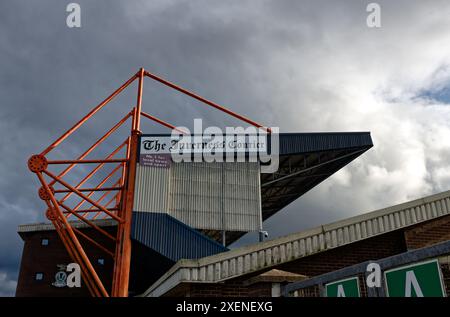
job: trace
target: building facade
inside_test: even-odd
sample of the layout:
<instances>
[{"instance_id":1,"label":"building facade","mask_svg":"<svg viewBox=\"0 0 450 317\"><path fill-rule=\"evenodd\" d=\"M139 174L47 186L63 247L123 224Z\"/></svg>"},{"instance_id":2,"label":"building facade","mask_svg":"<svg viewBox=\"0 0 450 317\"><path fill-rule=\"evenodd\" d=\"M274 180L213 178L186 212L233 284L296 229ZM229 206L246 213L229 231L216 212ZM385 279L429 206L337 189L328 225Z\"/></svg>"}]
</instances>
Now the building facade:
<instances>
[{"instance_id":1,"label":"building facade","mask_svg":"<svg viewBox=\"0 0 450 317\"><path fill-rule=\"evenodd\" d=\"M426 250L450 241L450 191L449 191L379 210L268 241L232 250L221 249L214 241L208 240L203 248L209 250L210 254L202 257L195 253L176 254L162 249L152 252L161 241L149 240L146 245L133 239L132 272L130 276L130 295L147 296L181 296L185 297L220 296L280 296L284 287L294 283L304 283L309 279L345 269L369 261L375 261L405 255L415 250ZM71 261L51 226L40 224L19 227L19 232L25 243L16 296L88 296L86 288L74 289L53 286L59 264L66 264ZM440 254L429 253L438 260L446 295L450 290L450 252ZM112 267L107 255L86 246L98 260L99 271L107 281L112 272ZM320 290L318 286L308 286L295 296L320 296ZM172 219L160 221L161 226L174 232L187 229L174 227L178 222ZM364 285L364 275L359 274L362 296L367 296L368 292ZM97 223L113 233L114 227L107 221ZM89 230L80 224L80 230ZM36 279L39 273L43 273L42 278ZM187 232L182 235L200 233Z\"/></svg>"}]
</instances>

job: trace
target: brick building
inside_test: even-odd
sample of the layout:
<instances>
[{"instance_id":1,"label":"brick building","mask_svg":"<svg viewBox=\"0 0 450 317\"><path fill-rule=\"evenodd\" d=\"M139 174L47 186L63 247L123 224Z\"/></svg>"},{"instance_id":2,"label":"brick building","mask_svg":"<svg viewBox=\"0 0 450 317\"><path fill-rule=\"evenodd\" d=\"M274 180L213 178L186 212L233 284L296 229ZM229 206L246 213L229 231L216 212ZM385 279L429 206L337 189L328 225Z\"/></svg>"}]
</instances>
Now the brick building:
<instances>
[{"instance_id":1,"label":"brick building","mask_svg":"<svg viewBox=\"0 0 450 317\"><path fill-rule=\"evenodd\" d=\"M233 250L197 260L180 260L142 295L147 296L245 296L268 295L267 288L276 289L280 288L280 282L265 282L257 289L246 286L248 280L273 269L310 277L337 270L369 260L375 260L406 253L407 251L449 240L450 226L450 191L375 211L269 241ZM448 263L444 262L441 268L448 293L450 280Z\"/></svg>"},{"instance_id":2,"label":"brick building","mask_svg":"<svg viewBox=\"0 0 450 317\"><path fill-rule=\"evenodd\" d=\"M24 241L24 245L16 293L17 297L36 296L63 296L86 297L91 295L82 281L81 288L55 287L55 276L60 270L60 265L66 265L72 262L58 235L51 224L40 223L40 224L21 225L18 229L19 234ZM140 293L175 263L159 253L145 247L134 241L130 277L130 295L135 295ZM96 270L102 280L110 281L104 285L108 291L111 287L113 266L112 256L85 240L80 240L87 254L93 261ZM74 226L103 245L107 246L112 243L104 236L80 222L75 222ZM96 220L95 223L111 234L115 234L116 226L112 220Z\"/></svg>"},{"instance_id":3,"label":"brick building","mask_svg":"<svg viewBox=\"0 0 450 317\"><path fill-rule=\"evenodd\" d=\"M151 250L135 241L133 245L133 261L138 261L132 268L130 294L145 296L279 296L281 287L287 284L334 271L370 260L376 260L385 258L450 240L450 191L442 193L361 215L268 241L196 259L173 261L157 252L150 254ZM50 225L20 225L19 232L25 243L16 296L40 295L45 296L88 296L87 290L83 287L79 289L59 288L52 286L58 265L70 262L69 257ZM108 279L112 272L112 263L104 253L86 244L86 248L93 258L97 258L97 266L103 277ZM450 290L450 271L448 262L441 261L441 269L447 294ZM114 231L112 224L107 221L99 221L98 224L110 231ZM79 223L80 230L88 230ZM366 291L363 286L361 294L365 295Z\"/></svg>"}]
</instances>

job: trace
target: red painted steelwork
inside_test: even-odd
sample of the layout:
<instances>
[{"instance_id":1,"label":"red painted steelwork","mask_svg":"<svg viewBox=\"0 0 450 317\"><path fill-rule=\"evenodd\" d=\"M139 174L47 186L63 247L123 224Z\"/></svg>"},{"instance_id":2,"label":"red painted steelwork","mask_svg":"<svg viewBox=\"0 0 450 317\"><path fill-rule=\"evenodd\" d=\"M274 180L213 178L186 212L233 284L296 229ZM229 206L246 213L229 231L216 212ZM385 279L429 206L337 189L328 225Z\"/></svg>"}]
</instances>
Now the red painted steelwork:
<instances>
[{"instance_id":1,"label":"red painted steelwork","mask_svg":"<svg viewBox=\"0 0 450 317\"><path fill-rule=\"evenodd\" d=\"M130 234L133 205L138 146L140 131L141 116L180 133L186 133L169 123L142 111L143 88L144 78L148 77L195 99L245 122L270 132L270 129L260 124L159 77L141 68L141 69L70 128L39 154L32 155L28 161L28 166L31 171L36 174L42 186L39 190L39 196L47 205L46 217L52 222L71 259L80 265L83 280L92 296L99 297L118 296L123 297L128 296L128 291L131 251L131 241ZM96 141L85 151L75 159L55 160L48 160L46 156L112 100L134 82L138 78L138 87L136 105L119 121ZM111 291L107 291L99 277L77 236L82 238L112 256L114 260L113 281ZM132 117L130 133L125 141L103 159L85 159L90 154L123 125L127 122ZM113 252L73 226L67 219L72 215L93 229L107 237L116 245ZM94 168L75 185L71 185L71 181L61 179L75 167L81 164L95 164ZM100 172L107 163L119 163L96 187L81 188L85 183ZM117 232L115 237L97 225L95 221L100 215L117 222ZM74 194L82 199L73 207L69 206L66 201ZM120 178L112 185L106 185L107 181L121 168ZM69 165L57 174L48 170L55 165ZM125 158L114 158L126 145ZM92 196L99 191L103 193L100 198L93 200ZM115 193L106 203L102 202L111 192ZM86 209L79 209L85 203L92 205ZM59 194L65 194L62 198L56 199ZM54 184L63 187L55 189ZM91 219L86 218L95 214Z\"/></svg>"}]
</instances>

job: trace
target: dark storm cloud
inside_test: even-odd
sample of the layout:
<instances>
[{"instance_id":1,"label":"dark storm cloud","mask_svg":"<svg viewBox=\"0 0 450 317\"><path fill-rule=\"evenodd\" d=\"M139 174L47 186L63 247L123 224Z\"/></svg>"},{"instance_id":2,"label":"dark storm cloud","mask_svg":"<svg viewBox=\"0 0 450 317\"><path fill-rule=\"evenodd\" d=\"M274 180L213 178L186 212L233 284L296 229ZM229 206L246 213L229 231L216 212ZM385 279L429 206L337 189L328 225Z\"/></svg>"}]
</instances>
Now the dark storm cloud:
<instances>
[{"instance_id":1,"label":"dark storm cloud","mask_svg":"<svg viewBox=\"0 0 450 317\"><path fill-rule=\"evenodd\" d=\"M266 227L273 237L448 188L450 177L445 169L448 149L442 140L449 136L449 113L439 105L408 97L418 92L438 87L450 77L447 71L437 77L432 75L449 61L448 15L450 6L444 1L426 2L397 1L393 3L382 1L385 28L370 31L365 25L366 12L363 1L150 1L78 1L82 10L82 28L70 29L65 26L66 2L45 0L35 1L0 1L0 152L2 156L0 170L0 294L12 294L22 245L16 232L18 224L42 221L44 205L36 196L38 185L34 175L27 170L26 161L31 154L39 152L141 67L145 68L266 125L281 126L283 131L371 130L376 144L376 148L266 222ZM146 79L144 98L144 110L178 125L192 126L192 118L201 117L208 123L224 126L238 122L212 109ZM136 87L134 86L65 142L52 156L69 158L76 156L125 113L135 102ZM162 131L154 126L146 125L145 132ZM113 138L110 147L121 138Z\"/></svg>"},{"instance_id":2,"label":"dark storm cloud","mask_svg":"<svg viewBox=\"0 0 450 317\"><path fill-rule=\"evenodd\" d=\"M0 3L0 31L1 39L0 56L3 61L0 65L1 135L0 147L2 156L0 188L0 265L2 294L13 291L11 287L17 272L22 243L16 232L18 224L45 220L43 216L44 205L37 197L38 182L26 167L26 161L31 154L39 152L142 66L212 97L222 97L221 102L237 102L231 95L240 96L245 100L239 80L239 55L244 49L252 30L240 24L224 26L219 22L209 26L209 21L186 21L194 30L182 26L187 11L195 9L186 1L154 16L144 25L136 25L132 15L127 13L123 3L118 1L79 1L82 9L82 28L77 30L65 27L65 3L58 1L42 1L32 4L26 1L9 1ZM146 84L145 109L176 124L192 124L185 118L208 117L210 122L223 125L223 116L215 114L196 102L171 92L157 84ZM83 129L63 144L64 152L54 154L68 157L77 155L99 136L99 131L104 131L125 113L135 101L135 86L111 106L110 111L104 111ZM227 67L236 80L223 80ZM203 85L207 81L215 81L215 85ZM154 131L154 127L147 125L148 131Z\"/></svg>"}]
</instances>

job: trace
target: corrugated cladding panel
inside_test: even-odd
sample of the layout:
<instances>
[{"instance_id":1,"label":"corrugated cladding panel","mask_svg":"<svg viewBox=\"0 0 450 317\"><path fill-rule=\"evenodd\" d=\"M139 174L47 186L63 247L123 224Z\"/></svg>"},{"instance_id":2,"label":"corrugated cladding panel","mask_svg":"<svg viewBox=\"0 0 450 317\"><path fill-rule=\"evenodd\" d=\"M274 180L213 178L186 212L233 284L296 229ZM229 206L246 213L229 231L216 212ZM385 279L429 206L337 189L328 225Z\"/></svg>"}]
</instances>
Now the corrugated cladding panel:
<instances>
[{"instance_id":1,"label":"corrugated cladding panel","mask_svg":"<svg viewBox=\"0 0 450 317\"><path fill-rule=\"evenodd\" d=\"M137 241L156 251L166 257L174 261L181 259L195 259L227 251L228 249L211 239L205 236L172 217L164 213L142 212L133 212L132 229L132 238Z\"/></svg>"},{"instance_id":2,"label":"corrugated cladding panel","mask_svg":"<svg viewBox=\"0 0 450 317\"><path fill-rule=\"evenodd\" d=\"M349 133L283 133L279 134L280 152L281 155L311 152L342 149L346 148L361 147L369 147L373 146L372 140L369 132L351 132Z\"/></svg>"},{"instance_id":3,"label":"corrugated cladding panel","mask_svg":"<svg viewBox=\"0 0 450 317\"><path fill-rule=\"evenodd\" d=\"M216 162L210 163L202 162L184 163L172 163L170 169L142 166L138 164L137 168L134 207L134 211L151 212L159 212L166 213L188 225L198 229L207 229L233 231L255 231L261 228L260 174L258 162L232 162L226 163Z\"/></svg>"},{"instance_id":4,"label":"corrugated cladding panel","mask_svg":"<svg viewBox=\"0 0 450 317\"><path fill-rule=\"evenodd\" d=\"M169 214L187 224L196 228L209 229L216 228L220 228L222 223L221 213L222 209L221 197L222 189L222 169L220 164L200 162L198 163L185 163L173 164L171 170L171 183L169 197Z\"/></svg>"},{"instance_id":5,"label":"corrugated cladding panel","mask_svg":"<svg viewBox=\"0 0 450 317\"><path fill-rule=\"evenodd\" d=\"M261 210L259 178L259 162L250 162L210 163L200 162L198 163L187 163L173 164L170 184L169 203L169 214L187 224L195 228L235 231L252 231L260 229L261 221Z\"/></svg>"},{"instance_id":6,"label":"corrugated cladding panel","mask_svg":"<svg viewBox=\"0 0 450 317\"><path fill-rule=\"evenodd\" d=\"M260 195L260 173L259 164L255 163L224 163L224 195L225 227L228 230L247 231L252 229L257 231L261 225L261 217L260 210L261 206Z\"/></svg>"},{"instance_id":7,"label":"corrugated cladding panel","mask_svg":"<svg viewBox=\"0 0 450 317\"><path fill-rule=\"evenodd\" d=\"M160 168L145 166L137 164L136 173L136 179L134 203L134 210L138 210L152 212L167 212L168 208L168 196L169 190L170 170L166 168Z\"/></svg>"}]
</instances>

